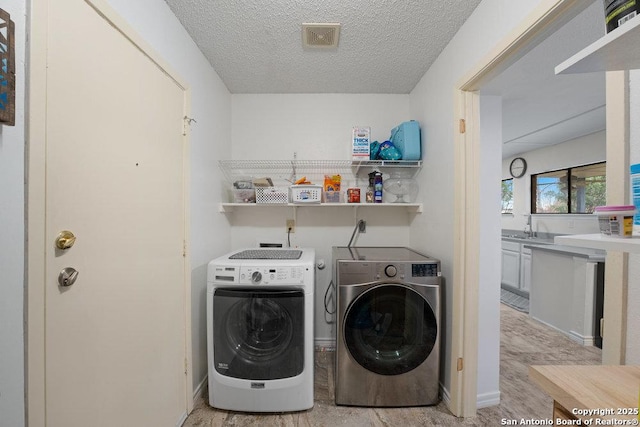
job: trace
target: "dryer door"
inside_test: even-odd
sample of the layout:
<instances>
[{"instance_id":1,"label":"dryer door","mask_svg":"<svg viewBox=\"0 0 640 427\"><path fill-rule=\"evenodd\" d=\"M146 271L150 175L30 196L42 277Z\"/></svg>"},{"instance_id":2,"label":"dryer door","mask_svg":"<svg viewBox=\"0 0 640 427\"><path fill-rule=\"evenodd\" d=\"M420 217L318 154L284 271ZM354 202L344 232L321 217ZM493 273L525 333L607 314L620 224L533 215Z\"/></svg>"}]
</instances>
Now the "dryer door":
<instances>
[{"instance_id":1,"label":"dryer door","mask_svg":"<svg viewBox=\"0 0 640 427\"><path fill-rule=\"evenodd\" d=\"M304 368L304 294L302 290L263 290L218 288L214 291L213 302L213 333L214 365L217 372L228 377L256 380L267 380L289 378L301 374Z\"/></svg>"},{"instance_id":2,"label":"dryer door","mask_svg":"<svg viewBox=\"0 0 640 427\"><path fill-rule=\"evenodd\" d=\"M346 347L354 359L367 370L383 375L398 375L406 373L421 365L430 355L436 343L438 330L437 321L434 311L425 298L411 288L395 284L384 284L371 288L358 296L347 309L344 319L343 331Z\"/></svg>"}]
</instances>

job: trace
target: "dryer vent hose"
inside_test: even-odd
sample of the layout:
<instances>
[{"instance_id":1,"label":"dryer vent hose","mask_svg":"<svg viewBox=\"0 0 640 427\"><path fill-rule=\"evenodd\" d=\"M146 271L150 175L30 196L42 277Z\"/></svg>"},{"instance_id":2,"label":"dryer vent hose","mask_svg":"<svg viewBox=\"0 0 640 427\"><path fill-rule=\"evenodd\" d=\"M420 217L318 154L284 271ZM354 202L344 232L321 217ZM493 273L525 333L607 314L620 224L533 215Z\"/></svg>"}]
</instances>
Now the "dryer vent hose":
<instances>
[{"instance_id":1,"label":"dryer vent hose","mask_svg":"<svg viewBox=\"0 0 640 427\"><path fill-rule=\"evenodd\" d=\"M350 240L347 246L347 247L351 247L352 245L357 232L362 228L362 224L365 224L365 221L361 219L357 222L357 223L354 229Z\"/></svg>"}]
</instances>

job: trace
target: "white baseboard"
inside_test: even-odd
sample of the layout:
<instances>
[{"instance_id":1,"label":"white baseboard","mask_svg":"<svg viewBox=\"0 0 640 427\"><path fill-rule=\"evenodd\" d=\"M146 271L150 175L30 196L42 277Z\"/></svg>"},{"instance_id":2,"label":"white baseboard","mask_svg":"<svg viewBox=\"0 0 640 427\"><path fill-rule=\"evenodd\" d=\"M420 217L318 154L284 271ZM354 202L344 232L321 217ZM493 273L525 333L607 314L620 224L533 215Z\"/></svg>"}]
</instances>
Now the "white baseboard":
<instances>
[{"instance_id":1,"label":"white baseboard","mask_svg":"<svg viewBox=\"0 0 640 427\"><path fill-rule=\"evenodd\" d=\"M176 422L176 427L181 427L184 423L186 420L188 416L189 415L185 412L181 417L177 423Z\"/></svg>"},{"instance_id":2,"label":"white baseboard","mask_svg":"<svg viewBox=\"0 0 640 427\"><path fill-rule=\"evenodd\" d=\"M200 398L201 398L208 385L208 375L205 375L194 391L193 396L193 401L195 402Z\"/></svg>"},{"instance_id":3,"label":"white baseboard","mask_svg":"<svg viewBox=\"0 0 640 427\"><path fill-rule=\"evenodd\" d=\"M478 410L479 409L492 406L496 406L500 404L500 398L501 394L500 391L494 391L496 392L485 393L477 395L477 400L476 405ZM452 413L454 412L451 407L451 398L449 390L440 382L440 390L441 398L443 402Z\"/></svg>"},{"instance_id":4,"label":"white baseboard","mask_svg":"<svg viewBox=\"0 0 640 427\"><path fill-rule=\"evenodd\" d=\"M450 411L452 412L451 409L451 401L450 394L449 390L444 387L443 383L440 383L439 385L441 398L442 400Z\"/></svg>"},{"instance_id":5,"label":"white baseboard","mask_svg":"<svg viewBox=\"0 0 640 427\"><path fill-rule=\"evenodd\" d=\"M501 394L499 390L494 392L483 393L477 395L477 409L485 408L492 406L496 406L500 404L500 398Z\"/></svg>"},{"instance_id":6,"label":"white baseboard","mask_svg":"<svg viewBox=\"0 0 640 427\"><path fill-rule=\"evenodd\" d=\"M584 346L594 346L595 342L595 338L592 336L584 336L574 331L568 332L559 328L558 327L540 319L535 316L530 316L531 318L565 335L574 341Z\"/></svg>"},{"instance_id":7,"label":"white baseboard","mask_svg":"<svg viewBox=\"0 0 640 427\"><path fill-rule=\"evenodd\" d=\"M193 394L193 399L194 403L201 398L204 392L208 386L208 375L205 375L194 391ZM185 413L176 425L176 427L181 427L186 420L189 414Z\"/></svg>"},{"instance_id":8,"label":"white baseboard","mask_svg":"<svg viewBox=\"0 0 640 427\"><path fill-rule=\"evenodd\" d=\"M570 331L569 336L571 339L583 345L584 346L594 346L595 344L595 338L592 336L584 336L574 331Z\"/></svg>"}]
</instances>

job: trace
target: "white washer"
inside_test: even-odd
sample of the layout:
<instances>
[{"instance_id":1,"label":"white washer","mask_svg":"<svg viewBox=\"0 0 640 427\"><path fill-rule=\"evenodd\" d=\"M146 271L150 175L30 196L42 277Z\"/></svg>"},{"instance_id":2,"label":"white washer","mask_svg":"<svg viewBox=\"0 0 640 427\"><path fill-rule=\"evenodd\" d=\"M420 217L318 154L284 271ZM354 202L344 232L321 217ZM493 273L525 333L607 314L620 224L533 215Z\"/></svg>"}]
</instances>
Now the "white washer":
<instances>
[{"instance_id":1,"label":"white washer","mask_svg":"<svg viewBox=\"0 0 640 427\"><path fill-rule=\"evenodd\" d=\"M315 255L315 249L260 248L235 251L213 260L208 264L207 281L207 336L209 403L214 408L245 412L281 412L307 410L313 407L314 372L313 346Z\"/></svg>"}]
</instances>

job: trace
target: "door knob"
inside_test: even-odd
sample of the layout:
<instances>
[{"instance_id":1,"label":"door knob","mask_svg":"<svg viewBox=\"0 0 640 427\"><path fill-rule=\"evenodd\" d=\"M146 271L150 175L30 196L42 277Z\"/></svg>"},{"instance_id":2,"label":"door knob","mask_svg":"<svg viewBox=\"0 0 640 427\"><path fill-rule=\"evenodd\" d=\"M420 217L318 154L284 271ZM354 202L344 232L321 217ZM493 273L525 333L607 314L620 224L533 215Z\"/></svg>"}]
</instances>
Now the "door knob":
<instances>
[{"instance_id":1,"label":"door knob","mask_svg":"<svg viewBox=\"0 0 640 427\"><path fill-rule=\"evenodd\" d=\"M67 230L62 230L59 234L56 239L56 247L60 249L65 250L71 248L74 244L76 240L75 236L72 232Z\"/></svg>"},{"instance_id":2,"label":"door knob","mask_svg":"<svg viewBox=\"0 0 640 427\"><path fill-rule=\"evenodd\" d=\"M67 267L62 269L58 277L58 281L60 286L67 287L73 285L77 279L79 272L71 267Z\"/></svg>"}]
</instances>

